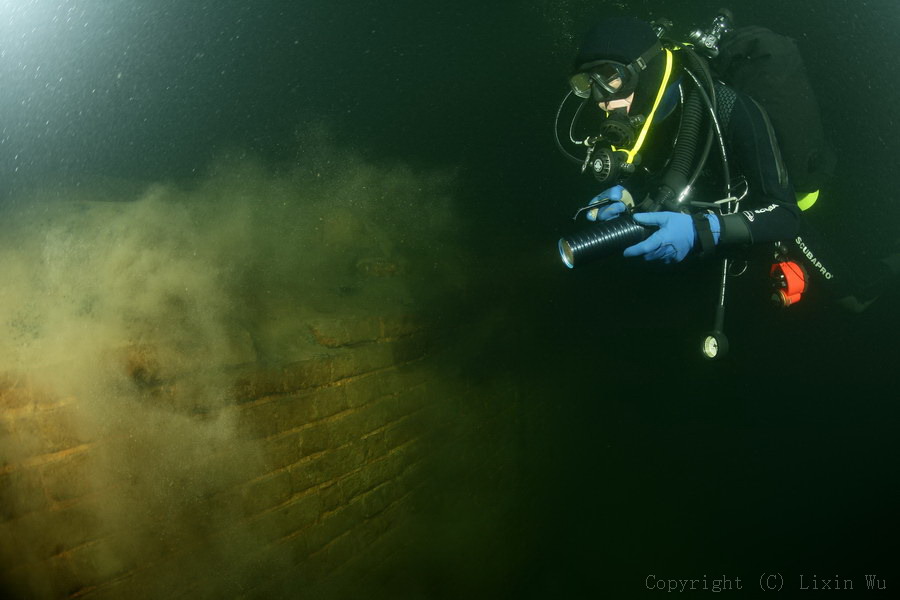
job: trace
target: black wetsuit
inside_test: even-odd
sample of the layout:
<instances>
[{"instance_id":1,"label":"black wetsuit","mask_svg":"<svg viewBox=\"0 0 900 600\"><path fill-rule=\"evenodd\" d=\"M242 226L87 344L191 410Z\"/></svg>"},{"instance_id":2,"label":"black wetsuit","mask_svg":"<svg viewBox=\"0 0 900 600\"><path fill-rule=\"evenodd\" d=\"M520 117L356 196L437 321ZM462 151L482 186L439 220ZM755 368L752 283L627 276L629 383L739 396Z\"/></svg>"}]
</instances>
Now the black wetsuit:
<instances>
[{"instance_id":1,"label":"black wetsuit","mask_svg":"<svg viewBox=\"0 0 900 600\"><path fill-rule=\"evenodd\" d=\"M716 83L717 117L723 135L732 185L741 177L746 179L748 192L741 204L742 211L736 214L720 216L721 229L719 247L742 246L793 239L798 234L800 211L783 162L775 134L763 109L750 97L720 83ZM676 137L680 115L673 113L660 122L655 123L649 137L652 145L643 152L647 169L644 176L637 175L629 180L626 186L635 198L642 198L653 193L658 186L671 152L670 141ZM704 173L691 193L691 199L708 202L725 198L722 174L722 163L717 143L708 157Z\"/></svg>"},{"instance_id":2,"label":"black wetsuit","mask_svg":"<svg viewBox=\"0 0 900 600\"><path fill-rule=\"evenodd\" d=\"M796 237L799 231L800 210L783 161L775 133L764 110L750 97L718 82L716 86L717 114L723 135L732 178L743 175L748 185L748 193L741 205L740 213L719 217L722 224L720 245L752 244L790 240Z\"/></svg>"},{"instance_id":3,"label":"black wetsuit","mask_svg":"<svg viewBox=\"0 0 900 600\"><path fill-rule=\"evenodd\" d=\"M790 257L803 265L808 273L811 287L823 291L851 310L862 310L864 302L875 297L900 270L900 256L894 254L875 260L854 260L851 266L848 259L859 254L858 249L847 247L840 251L820 233L822 216L820 206L814 206L801 213L793 200L796 191L802 194L826 189L835 171L836 156L827 141L815 95L806 73L801 54L794 40L760 27L743 27L724 38L720 56L712 63L717 73L735 89L742 90L733 109L729 105L730 93L717 91L720 120L730 112L735 122L728 132L730 151L741 172L750 180L750 209L740 213L748 226L749 242L783 241L788 244ZM790 185L785 186L781 177L772 170L772 155L779 153L790 177ZM760 123L758 115L765 110L748 108L757 101L768 110L773 133L763 134L769 123ZM775 152L758 152L760 145L755 138L761 136L777 142ZM768 217L760 213L770 201L776 206ZM788 213L796 222L791 225ZM728 222L736 217L724 217Z\"/></svg>"},{"instance_id":4,"label":"black wetsuit","mask_svg":"<svg viewBox=\"0 0 900 600\"><path fill-rule=\"evenodd\" d=\"M797 203L795 190L782 157L781 147L773 126L764 108L751 97L718 81L715 86L718 119L723 135L732 184L740 177L747 181L747 192L738 213L719 216L721 227L719 247L725 249L784 242L791 258L802 263L813 285L837 299L855 294L865 300L854 271L843 266L837 253L829 251L830 246L812 223L811 215L802 213ZM706 183L693 193L693 197L704 202L723 197L720 157L711 154L708 160ZM639 190L642 195L652 189L655 176L648 181L631 181L628 186L632 191ZM668 117L656 133L665 138L673 135L672 126L678 119Z\"/></svg>"},{"instance_id":5,"label":"black wetsuit","mask_svg":"<svg viewBox=\"0 0 900 600\"><path fill-rule=\"evenodd\" d=\"M723 224L722 245L784 242L788 249L788 256L803 265L809 277L808 283L854 312L865 308L864 303L877 295L886 281L895 275L884 261L872 261L850 268L817 226L817 214L814 207L805 213L797 205L795 191L782 159L779 142L764 109L747 95L721 84L717 84L718 117L723 130L733 175L742 175L749 182L748 194L738 214L719 217Z\"/></svg>"},{"instance_id":6,"label":"black wetsuit","mask_svg":"<svg viewBox=\"0 0 900 600\"><path fill-rule=\"evenodd\" d=\"M788 250L788 256L803 265L809 278L808 283L851 310L862 310L864 303L878 293L882 280L893 276L888 267L880 263L866 265L867 269L849 268L816 226L815 208L803 213L797 204L795 190L784 164L778 139L765 110L749 96L722 84L716 84L718 119L723 130L732 174L743 176L749 184L748 193L738 214L719 217L724 227L720 243L724 246L739 244L749 245L770 242L784 242Z\"/></svg>"}]
</instances>

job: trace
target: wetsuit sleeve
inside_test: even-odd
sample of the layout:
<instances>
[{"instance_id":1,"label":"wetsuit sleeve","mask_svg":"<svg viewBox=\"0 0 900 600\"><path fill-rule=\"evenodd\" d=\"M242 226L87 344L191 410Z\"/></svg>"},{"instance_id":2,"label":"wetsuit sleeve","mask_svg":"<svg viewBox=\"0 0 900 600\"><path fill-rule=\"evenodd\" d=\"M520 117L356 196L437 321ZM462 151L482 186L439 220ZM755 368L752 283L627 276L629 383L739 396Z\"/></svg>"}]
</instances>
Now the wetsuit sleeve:
<instances>
[{"instance_id":1,"label":"wetsuit sleeve","mask_svg":"<svg viewBox=\"0 0 900 600\"><path fill-rule=\"evenodd\" d=\"M751 97L730 89L733 105L725 130L726 145L733 171L745 176L749 185L749 193L743 202L739 213L722 217L721 245L748 244L793 239L798 233L800 211L782 159L775 133L764 110Z\"/></svg>"}]
</instances>

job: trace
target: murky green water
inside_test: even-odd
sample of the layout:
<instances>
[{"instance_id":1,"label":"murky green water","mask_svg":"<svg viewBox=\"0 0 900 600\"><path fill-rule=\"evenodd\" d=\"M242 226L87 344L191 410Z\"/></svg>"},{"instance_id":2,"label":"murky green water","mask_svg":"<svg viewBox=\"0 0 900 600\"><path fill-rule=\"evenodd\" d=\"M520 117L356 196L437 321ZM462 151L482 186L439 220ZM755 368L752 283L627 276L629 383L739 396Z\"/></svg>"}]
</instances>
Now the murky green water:
<instances>
[{"instance_id":1,"label":"murky green water","mask_svg":"<svg viewBox=\"0 0 900 600\"><path fill-rule=\"evenodd\" d=\"M841 315L815 294L785 313L771 310L764 275L754 271L732 284L726 321L732 354L719 364L705 362L697 350L700 335L712 326L716 290L714 264L657 269L615 261L570 273L560 265L554 245L572 212L598 191L556 152L550 128L578 38L596 18L609 13L672 18L682 31L707 21L721 3L534 1L512 6L481 3L177 2L37 2L0 6L0 240L6 284L0 295L3 359L9 366L55 361L89 330L98 345L146 326L160 339L199 338L210 352L190 359L225 361L230 322L255 330L271 361L305 349L288 347L266 315L286 309L364 313L376 303L449 319L469 347L445 366L478 390L509 379L520 383L511 437L482 449L514 476L505 487L457 471L449 457L431 483L447 500L436 505L382 579L385 597L622 598L645 593L649 580L739 578L750 588L763 574L782 573L792 585L875 573L897 582L896 355L896 287L863 315ZM892 2L743 2L731 6L739 21L767 26L797 39L821 102L826 131L840 151L839 175L823 202L826 226L852 265L896 245L898 212L891 173L898 152L895 41L900 15ZM410 282L400 290L377 277L397 270ZM148 304L129 303L135 289L150 283Z\"/></svg>"}]
</instances>

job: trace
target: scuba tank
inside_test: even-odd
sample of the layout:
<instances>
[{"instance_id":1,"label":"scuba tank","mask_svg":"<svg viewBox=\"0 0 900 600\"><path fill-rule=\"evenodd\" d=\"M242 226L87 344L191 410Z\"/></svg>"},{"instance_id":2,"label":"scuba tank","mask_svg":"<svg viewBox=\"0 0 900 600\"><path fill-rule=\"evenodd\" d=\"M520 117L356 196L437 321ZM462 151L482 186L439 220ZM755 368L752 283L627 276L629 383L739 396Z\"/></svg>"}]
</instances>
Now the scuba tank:
<instances>
[{"instance_id":1,"label":"scuba tank","mask_svg":"<svg viewBox=\"0 0 900 600\"><path fill-rule=\"evenodd\" d=\"M711 64L715 72L727 85L750 96L764 108L778 137L781 154L794 189L800 195L816 192L833 176L836 161L835 154L826 141L818 104L809 81L800 51L793 39L762 27L750 26L736 29L724 36L717 57Z\"/></svg>"},{"instance_id":2,"label":"scuba tank","mask_svg":"<svg viewBox=\"0 0 900 600\"><path fill-rule=\"evenodd\" d=\"M784 165L797 196L798 205L802 211L810 208L818 197L819 191L834 175L836 155L825 139L820 110L807 75L801 54L794 40L762 27L750 26L737 29L725 36L719 52L712 65L717 75L731 87L748 95L760 104L768 116L777 137ZM808 276L801 263L790 258L784 244L776 244L770 278L774 289L772 300L777 306L788 307L797 303L807 288Z\"/></svg>"}]
</instances>

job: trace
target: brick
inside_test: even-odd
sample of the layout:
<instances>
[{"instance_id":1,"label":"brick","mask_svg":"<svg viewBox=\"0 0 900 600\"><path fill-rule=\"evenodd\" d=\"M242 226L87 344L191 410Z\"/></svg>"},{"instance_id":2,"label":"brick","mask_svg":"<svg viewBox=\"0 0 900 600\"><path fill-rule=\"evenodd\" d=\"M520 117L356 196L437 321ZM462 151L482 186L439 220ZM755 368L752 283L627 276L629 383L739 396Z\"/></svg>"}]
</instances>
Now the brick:
<instances>
[{"instance_id":1,"label":"brick","mask_svg":"<svg viewBox=\"0 0 900 600\"><path fill-rule=\"evenodd\" d=\"M52 537L54 553L70 549L95 539L101 534L101 524L97 505L93 502L82 501L62 509L49 512L42 520L44 526L49 527Z\"/></svg>"},{"instance_id":2,"label":"brick","mask_svg":"<svg viewBox=\"0 0 900 600\"><path fill-rule=\"evenodd\" d=\"M202 569L203 563L190 554L181 553L170 555L154 563L150 569L142 569L129 573L125 579L114 581L108 586L86 596L90 600L97 598L109 599L148 600L163 598L185 597L186 588L204 574ZM204 548L191 550L201 555Z\"/></svg>"},{"instance_id":3,"label":"brick","mask_svg":"<svg viewBox=\"0 0 900 600\"><path fill-rule=\"evenodd\" d=\"M287 466L299 460L303 456L302 445L303 436L305 431L290 433L259 441L262 449L264 461L269 470L276 470Z\"/></svg>"},{"instance_id":4,"label":"brick","mask_svg":"<svg viewBox=\"0 0 900 600\"><path fill-rule=\"evenodd\" d=\"M0 381L0 410L7 412L21 409L29 404L33 403L33 400L30 393L15 383L4 377Z\"/></svg>"},{"instance_id":5,"label":"brick","mask_svg":"<svg viewBox=\"0 0 900 600\"><path fill-rule=\"evenodd\" d=\"M410 314L405 314L401 315L381 317L382 337L396 338L420 333L423 329L424 325L418 317Z\"/></svg>"},{"instance_id":6,"label":"brick","mask_svg":"<svg viewBox=\"0 0 900 600\"><path fill-rule=\"evenodd\" d=\"M376 542L392 525L392 521L386 513L382 512L377 518L366 519L361 525L358 531L351 532L359 537L360 543L355 550L354 555L360 554L367 548Z\"/></svg>"},{"instance_id":7,"label":"brick","mask_svg":"<svg viewBox=\"0 0 900 600\"><path fill-rule=\"evenodd\" d=\"M384 368L394 364L393 349L391 343L381 343L345 350L335 356L334 371L332 375L334 382L339 380Z\"/></svg>"},{"instance_id":8,"label":"brick","mask_svg":"<svg viewBox=\"0 0 900 600\"><path fill-rule=\"evenodd\" d=\"M318 409L315 401L319 394L315 394L307 392L286 396L278 399L279 407L279 415L283 423L284 429L292 429L309 423L319 418ZM320 391L326 393L331 392L330 388L325 388Z\"/></svg>"},{"instance_id":9,"label":"brick","mask_svg":"<svg viewBox=\"0 0 900 600\"><path fill-rule=\"evenodd\" d=\"M246 517L246 514L243 508L243 501L244 495L243 488L232 488L213 495L206 500L206 504L209 514L213 515L219 520L226 523L231 523L236 522Z\"/></svg>"},{"instance_id":10,"label":"brick","mask_svg":"<svg viewBox=\"0 0 900 600\"><path fill-rule=\"evenodd\" d=\"M382 331L383 329L381 319L377 317L368 317L349 320L345 320L344 327L346 333L347 339L346 345L357 345L376 341L384 337Z\"/></svg>"},{"instance_id":11,"label":"brick","mask_svg":"<svg viewBox=\"0 0 900 600\"><path fill-rule=\"evenodd\" d=\"M358 442L362 450L363 462L371 461L385 454L391 448L389 438L392 427L388 427L366 435L362 438Z\"/></svg>"},{"instance_id":12,"label":"brick","mask_svg":"<svg viewBox=\"0 0 900 600\"><path fill-rule=\"evenodd\" d=\"M279 507L260 515L252 520L250 524L251 530L263 540L271 542L292 534L310 525L316 521L321 513L322 502L320 496L315 493L300 496Z\"/></svg>"},{"instance_id":13,"label":"brick","mask_svg":"<svg viewBox=\"0 0 900 600\"><path fill-rule=\"evenodd\" d=\"M321 388L309 393L308 401L312 405L315 420L323 419L348 409L350 405L347 395L346 386L331 386L329 387Z\"/></svg>"},{"instance_id":14,"label":"brick","mask_svg":"<svg viewBox=\"0 0 900 600\"><path fill-rule=\"evenodd\" d=\"M239 595L232 595L243 600L269 600L283 598L302 600L313 600L323 598L337 598L331 595L325 596L314 593L311 587L313 583L304 564L308 553L305 548L305 537L297 536L281 542L269 550L270 556L262 559L268 567L263 576L255 578L250 587L241 590Z\"/></svg>"},{"instance_id":15,"label":"brick","mask_svg":"<svg viewBox=\"0 0 900 600\"><path fill-rule=\"evenodd\" d=\"M317 457L312 459L299 462L291 465L288 470L291 486L291 493L296 494L318 485L326 480L322 470L323 464L322 457Z\"/></svg>"},{"instance_id":16,"label":"brick","mask_svg":"<svg viewBox=\"0 0 900 600\"><path fill-rule=\"evenodd\" d=\"M414 385L400 390L397 396L401 414L409 414L429 405L432 397L430 391L429 386L425 384Z\"/></svg>"},{"instance_id":17,"label":"brick","mask_svg":"<svg viewBox=\"0 0 900 600\"><path fill-rule=\"evenodd\" d=\"M67 545L61 542L54 527L58 520L52 513L31 513L8 523L10 532L15 543L20 549L22 553L32 561L44 560L67 549Z\"/></svg>"},{"instance_id":18,"label":"brick","mask_svg":"<svg viewBox=\"0 0 900 600\"><path fill-rule=\"evenodd\" d=\"M346 474L322 490L323 511L333 511L342 506L350 504L357 498L384 483L396 479L404 470L409 458L402 453L398 453L364 465L352 472Z\"/></svg>"},{"instance_id":19,"label":"brick","mask_svg":"<svg viewBox=\"0 0 900 600\"><path fill-rule=\"evenodd\" d=\"M13 427L13 421L0 415L0 470L4 470L11 465L19 462L27 455L19 443Z\"/></svg>"},{"instance_id":20,"label":"brick","mask_svg":"<svg viewBox=\"0 0 900 600\"><path fill-rule=\"evenodd\" d=\"M304 529L297 534L285 539L280 540L278 548L279 552L287 556L288 560L291 565L297 565L306 559L310 553L308 531Z\"/></svg>"},{"instance_id":21,"label":"brick","mask_svg":"<svg viewBox=\"0 0 900 600\"><path fill-rule=\"evenodd\" d=\"M309 558L308 565L315 573L318 578L323 578L332 573L352 556L359 541L348 530L341 535L332 539Z\"/></svg>"},{"instance_id":22,"label":"brick","mask_svg":"<svg viewBox=\"0 0 900 600\"><path fill-rule=\"evenodd\" d=\"M327 450L332 447L331 431L328 423L324 422L318 422L307 428L302 429L298 434L302 448L302 455L306 456Z\"/></svg>"},{"instance_id":23,"label":"brick","mask_svg":"<svg viewBox=\"0 0 900 600\"><path fill-rule=\"evenodd\" d=\"M344 505L342 494L342 489L338 481L330 482L324 485L319 489L318 493L321 499L323 512L332 512Z\"/></svg>"},{"instance_id":24,"label":"brick","mask_svg":"<svg viewBox=\"0 0 900 600\"><path fill-rule=\"evenodd\" d=\"M340 480L336 485L339 489L340 504L348 504L356 497L362 494L372 487L375 476L373 472L373 467L369 465L358 471L348 475Z\"/></svg>"},{"instance_id":25,"label":"brick","mask_svg":"<svg viewBox=\"0 0 900 600\"><path fill-rule=\"evenodd\" d=\"M405 472L407 468L419 455L415 452L419 449L412 445L409 445L386 456L382 459L371 463L372 467L372 472L370 476L371 483L369 487L373 487L381 483L398 478Z\"/></svg>"},{"instance_id":26,"label":"brick","mask_svg":"<svg viewBox=\"0 0 900 600\"><path fill-rule=\"evenodd\" d=\"M363 376L347 384L347 387L352 391L355 387L359 391L357 395L367 400L361 402L351 402L351 405L359 405L375 398L401 393L420 384L426 375L423 369L397 368L390 368L385 370Z\"/></svg>"},{"instance_id":27,"label":"brick","mask_svg":"<svg viewBox=\"0 0 900 600\"><path fill-rule=\"evenodd\" d=\"M407 414L402 408L397 395L389 395L381 398L378 403L379 409L381 416L380 422L369 430L373 431L378 428L395 422Z\"/></svg>"},{"instance_id":28,"label":"brick","mask_svg":"<svg viewBox=\"0 0 900 600\"><path fill-rule=\"evenodd\" d=\"M13 593L12 597L21 598L66 598L80 590L82 586L79 582L76 574L65 557L53 557L43 561L20 566L3 574L2 581L4 591Z\"/></svg>"},{"instance_id":29,"label":"brick","mask_svg":"<svg viewBox=\"0 0 900 600\"><path fill-rule=\"evenodd\" d=\"M367 590L377 596L377 591L390 589L385 584L389 577L396 577L406 565L401 561L397 562L397 550L408 547L410 541L419 538L420 534L409 529L401 518L393 518L379 515L379 518L371 521L376 534L368 545L358 551L345 563L329 575L329 579L334 579L341 582L352 582L357 590ZM352 597L352 594L344 594L338 597Z\"/></svg>"},{"instance_id":30,"label":"brick","mask_svg":"<svg viewBox=\"0 0 900 600\"><path fill-rule=\"evenodd\" d=\"M378 375L367 375L358 379L349 381L340 387L344 392L347 408L358 408L370 403L383 395L378 388L371 384L377 383Z\"/></svg>"},{"instance_id":31,"label":"brick","mask_svg":"<svg viewBox=\"0 0 900 600\"><path fill-rule=\"evenodd\" d=\"M392 426L391 436L395 441L395 445L399 445L409 440L416 438L432 437L430 428L434 425L434 421L428 407L407 415Z\"/></svg>"},{"instance_id":32,"label":"brick","mask_svg":"<svg viewBox=\"0 0 900 600\"><path fill-rule=\"evenodd\" d=\"M235 441L227 448L205 456L195 457L196 462L183 465L182 470L176 467L175 471L188 490L192 491L198 498L202 497L206 498L238 485L260 474L274 469L267 469L259 457L259 444L242 441Z\"/></svg>"},{"instance_id":33,"label":"brick","mask_svg":"<svg viewBox=\"0 0 900 600\"><path fill-rule=\"evenodd\" d=\"M249 516L285 502L291 495L291 478L288 470L283 470L252 481L243 486L242 491L244 513Z\"/></svg>"},{"instance_id":34,"label":"brick","mask_svg":"<svg viewBox=\"0 0 900 600\"><path fill-rule=\"evenodd\" d=\"M284 390L288 392L319 387L325 385L333 380L333 358L330 354L317 358L296 362L284 368L282 374L284 385Z\"/></svg>"},{"instance_id":35,"label":"brick","mask_svg":"<svg viewBox=\"0 0 900 600\"><path fill-rule=\"evenodd\" d=\"M52 461L41 466L40 473L47 498L53 502L63 502L84 496L91 493L92 467L96 468L90 461L89 451L81 451L66 456L61 459Z\"/></svg>"},{"instance_id":36,"label":"brick","mask_svg":"<svg viewBox=\"0 0 900 600\"><path fill-rule=\"evenodd\" d=\"M74 572L78 574L78 580L83 586L88 587L100 585L121 576L137 567L137 557L123 554L111 538L107 538L78 547L69 552L67 556Z\"/></svg>"},{"instance_id":37,"label":"brick","mask_svg":"<svg viewBox=\"0 0 900 600\"><path fill-rule=\"evenodd\" d=\"M267 397L262 400L241 405L237 409L237 428L241 435L254 439L269 437L280 432L279 422L276 403L271 397Z\"/></svg>"},{"instance_id":38,"label":"brick","mask_svg":"<svg viewBox=\"0 0 900 600\"><path fill-rule=\"evenodd\" d=\"M183 510L161 511L156 507L135 506L129 503L127 509L112 517L113 523L107 522L103 533L113 530L113 535L102 538L108 540L125 559L137 561L139 566L154 563L170 555L183 545L196 539L199 531L207 526L202 513L196 523L192 521L194 514ZM239 507L240 503L236 501L235 506Z\"/></svg>"},{"instance_id":39,"label":"brick","mask_svg":"<svg viewBox=\"0 0 900 600\"><path fill-rule=\"evenodd\" d=\"M338 348L344 344L347 337L341 322L331 319L314 319L309 322L308 328L316 343L327 348Z\"/></svg>"},{"instance_id":40,"label":"brick","mask_svg":"<svg viewBox=\"0 0 900 600\"><path fill-rule=\"evenodd\" d=\"M321 470L324 478L323 481L330 481L338 478L357 468L364 463L363 451L361 447L355 443L351 443L331 450L327 452L320 458Z\"/></svg>"},{"instance_id":41,"label":"brick","mask_svg":"<svg viewBox=\"0 0 900 600\"><path fill-rule=\"evenodd\" d=\"M352 351L348 350L343 350L334 354L332 358L332 365L331 382L337 382L362 372L358 366L356 357Z\"/></svg>"},{"instance_id":42,"label":"brick","mask_svg":"<svg viewBox=\"0 0 900 600\"><path fill-rule=\"evenodd\" d=\"M353 559L357 559L361 556L371 547L389 530L396 520L396 513L384 513L373 519L364 519L357 516L341 534L332 537L329 541L310 557L309 566L316 571L317 578L321 579L340 575L343 570L343 575L348 576L347 566Z\"/></svg>"},{"instance_id":43,"label":"brick","mask_svg":"<svg viewBox=\"0 0 900 600\"><path fill-rule=\"evenodd\" d=\"M33 468L20 468L10 472L0 475L0 521L6 521L19 518L30 513L47 510L49 505L38 470Z\"/></svg>"},{"instance_id":44,"label":"brick","mask_svg":"<svg viewBox=\"0 0 900 600\"><path fill-rule=\"evenodd\" d=\"M397 402L395 396L382 396L376 401L359 410L363 418L362 428L358 432L357 437L361 437L367 434L384 427L397 420L402 416L397 410Z\"/></svg>"},{"instance_id":45,"label":"brick","mask_svg":"<svg viewBox=\"0 0 900 600\"><path fill-rule=\"evenodd\" d=\"M125 598L129 600L152 600L144 580L152 576L150 572L144 571L129 574L123 578L115 579L85 593L77 598L88 600L121 600Z\"/></svg>"},{"instance_id":46,"label":"brick","mask_svg":"<svg viewBox=\"0 0 900 600\"><path fill-rule=\"evenodd\" d=\"M44 454L51 451L43 433L41 420L37 412L17 417L10 421L9 426L15 437L16 443L14 451L14 462L18 462L27 458Z\"/></svg>"},{"instance_id":47,"label":"brick","mask_svg":"<svg viewBox=\"0 0 900 600\"><path fill-rule=\"evenodd\" d=\"M334 448L342 446L362 436L366 432L362 429L365 425L368 415L360 411L340 415L337 419L328 422L324 425L328 430L328 436L330 445Z\"/></svg>"},{"instance_id":48,"label":"brick","mask_svg":"<svg viewBox=\"0 0 900 600\"><path fill-rule=\"evenodd\" d=\"M41 411L36 414L41 432L46 443L45 452L50 453L72 448L84 444L87 440L79 426L75 408L72 404L45 411Z\"/></svg>"},{"instance_id":49,"label":"brick","mask_svg":"<svg viewBox=\"0 0 900 600\"><path fill-rule=\"evenodd\" d=\"M233 395L239 403L285 392L283 374L280 368L246 368L235 372L235 383L233 387Z\"/></svg>"},{"instance_id":50,"label":"brick","mask_svg":"<svg viewBox=\"0 0 900 600\"><path fill-rule=\"evenodd\" d=\"M329 355L294 362L281 367L263 368L246 368L239 371L235 374L234 396L241 401L247 401L263 397L290 393L301 390L319 387L328 383L332 380L333 357Z\"/></svg>"},{"instance_id":51,"label":"brick","mask_svg":"<svg viewBox=\"0 0 900 600\"><path fill-rule=\"evenodd\" d=\"M384 483L368 491L359 498L359 502L362 506L362 513L367 520L383 510L392 502L403 496L406 490L402 483L395 480Z\"/></svg>"},{"instance_id":52,"label":"brick","mask_svg":"<svg viewBox=\"0 0 900 600\"><path fill-rule=\"evenodd\" d=\"M375 452L371 448L375 446L390 444L389 438L393 439L393 429L403 417L396 418L390 411L395 405L394 400L390 398L384 398L375 404L369 405L355 412L330 423L330 438L333 445L342 446L353 443L358 450L356 458L358 465L385 452Z\"/></svg>"},{"instance_id":53,"label":"brick","mask_svg":"<svg viewBox=\"0 0 900 600\"><path fill-rule=\"evenodd\" d=\"M407 363L422 358L427 355L429 347L428 341L424 337L417 336L399 339L394 345L394 351L393 355L396 362L401 363Z\"/></svg>"},{"instance_id":54,"label":"brick","mask_svg":"<svg viewBox=\"0 0 900 600\"><path fill-rule=\"evenodd\" d=\"M99 491L106 500L127 496L125 504L155 513L159 525L141 533L122 521L132 548L98 537L101 527L83 496L90 492L91 450L64 456L46 456L32 483L0 478L0 489L16 490L17 501L25 501L30 486L33 498L43 496L44 505L11 521L0 522L0 537L29 539L29 549L56 563L51 595L65 596L82 588L87 598L192 596L209 590L191 569L222 558L211 551L223 539L247 542L278 541L267 549L274 564L304 563L312 551L325 549L316 559L333 570L375 543L402 515L408 492L422 481L421 459L428 439L407 443L428 432L425 426L438 415L431 407L441 404L454 412L471 403L471 412L481 410L478 389L461 402L444 402L448 386L430 383L435 375L417 361L429 348L420 322L400 314L392 317L333 320L332 336L342 341L325 355L274 368L236 367L235 395L243 402L233 409L236 426L250 438L228 450L232 458L215 451L206 465L184 471L185 497L164 514L159 499L131 498L137 490ZM78 426L77 404L41 411L30 418L24 410L0 420L0 460L21 459L74 447L87 440ZM201 481L197 494L195 484L228 466L234 473L233 488L214 493ZM198 379L172 382L179 394L203 383ZM15 569L17 559L0 547L2 566ZM258 458L261 451L266 474L243 453ZM18 463L8 463L7 475L21 470ZM66 579L66 563L79 579ZM64 511L50 509L75 503ZM78 587L101 585L93 590Z\"/></svg>"},{"instance_id":55,"label":"brick","mask_svg":"<svg viewBox=\"0 0 900 600\"><path fill-rule=\"evenodd\" d=\"M323 515L310 529L306 534L310 551L313 555L335 539L349 530L362 519L362 505L344 505L339 509Z\"/></svg>"},{"instance_id":56,"label":"brick","mask_svg":"<svg viewBox=\"0 0 900 600\"><path fill-rule=\"evenodd\" d=\"M360 319L314 319L309 324L309 328L317 344L330 348L337 348L358 345L375 341L381 336L381 324L377 318L364 318Z\"/></svg>"}]
</instances>

